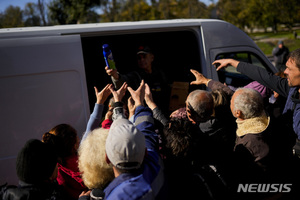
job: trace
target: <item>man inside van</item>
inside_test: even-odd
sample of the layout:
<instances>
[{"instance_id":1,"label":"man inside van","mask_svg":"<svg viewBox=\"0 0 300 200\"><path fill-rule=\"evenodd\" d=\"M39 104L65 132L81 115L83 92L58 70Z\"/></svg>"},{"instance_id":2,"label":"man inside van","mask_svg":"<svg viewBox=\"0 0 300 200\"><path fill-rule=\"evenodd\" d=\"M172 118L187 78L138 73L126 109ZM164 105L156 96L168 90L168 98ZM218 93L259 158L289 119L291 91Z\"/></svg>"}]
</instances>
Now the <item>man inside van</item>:
<instances>
[{"instance_id":1,"label":"man inside van","mask_svg":"<svg viewBox=\"0 0 300 200\"><path fill-rule=\"evenodd\" d=\"M222 68L229 66L232 66L236 68L238 72L248 76L250 78L259 82L267 87L272 89L281 95L287 98L287 99L283 113L282 123L283 125L287 124L287 128L293 130L296 134L298 138L298 144L300 137L300 98L299 94L300 90L300 49L297 49L290 53L289 57L286 63L286 69L283 71L287 78L282 78L271 73L262 68L248 63L242 62L232 59L225 59L217 60L212 63L213 65L220 64L217 68L217 71ZM297 150L297 144L294 149Z\"/></svg>"},{"instance_id":2,"label":"man inside van","mask_svg":"<svg viewBox=\"0 0 300 200\"><path fill-rule=\"evenodd\" d=\"M127 74L121 74L115 69L110 69L106 66L105 68L106 72L111 78L114 85L116 89L119 89L123 84L125 82L134 89L136 89L139 87L141 80L144 80L149 86L151 90L154 100L163 111L165 112L164 108L167 108L169 97L169 88L167 79L164 73L160 68L153 66L154 55L151 49L147 46L139 46L137 53L137 57L138 69Z\"/></svg>"}]
</instances>

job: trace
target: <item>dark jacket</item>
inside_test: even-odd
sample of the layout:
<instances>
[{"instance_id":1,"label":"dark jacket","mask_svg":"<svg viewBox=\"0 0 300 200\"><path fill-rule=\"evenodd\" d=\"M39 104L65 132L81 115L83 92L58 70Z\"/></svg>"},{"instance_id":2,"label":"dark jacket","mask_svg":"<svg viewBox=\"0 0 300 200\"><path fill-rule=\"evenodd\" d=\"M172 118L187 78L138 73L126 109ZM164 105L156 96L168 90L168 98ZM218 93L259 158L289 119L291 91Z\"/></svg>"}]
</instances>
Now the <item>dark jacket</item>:
<instances>
[{"instance_id":1,"label":"dark jacket","mask_svg":"<svg viewBox=\"0 0 300 200\"><path fill-rule=\"evenodd\" d=\"M23 199L30 200L66 200L66 199L62 192L60 187L56 184L52 183L42 184L37 185L29 184L20 181L19 185L17 186L4 186L2 189L2 199L5 200L19 200ZM1 198L1 193L0 196Z\"/></svg>"},{"instance_id":2,"label":"dark jacket","mask_svg":"<svg viewBox=\"0 0 300 200\"><path fill-rule=\"evenodd\" d=\"M240 62L237 67L237 71L245 75L254 80L255 80L269 88L272 89L284 97L287 97L287 99L283 113L282 124L288 124L287 129L292 129L300 140L300 108L299 91L298 93L299 87L290 87L286 78L282 78L271 73L260 67L244 62Z\"/></svg>"},{"instance_id":3,"label":"dark jacket","mask_svg":"<svg viewBox=\"0 0 300 200\"><path fill-rule=\"evenodd\" d=\"M285 67L286 61L287 63L287 58L289 54L289 49L285 46L282 47L284 48L279 48L277 47L273 49L272 53L274 57L275 63L276 68L279 70L283 70Z\"/></svg>"}]
</instances>

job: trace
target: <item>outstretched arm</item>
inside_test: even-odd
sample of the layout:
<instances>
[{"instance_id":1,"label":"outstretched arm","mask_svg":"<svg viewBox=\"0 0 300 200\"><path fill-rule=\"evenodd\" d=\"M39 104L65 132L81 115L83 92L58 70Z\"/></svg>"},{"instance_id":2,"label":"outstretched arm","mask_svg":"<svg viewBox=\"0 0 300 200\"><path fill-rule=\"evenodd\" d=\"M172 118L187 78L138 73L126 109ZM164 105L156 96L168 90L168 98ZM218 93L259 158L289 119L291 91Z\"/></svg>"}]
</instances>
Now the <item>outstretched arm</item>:
<instances>
[{"instance_id":1,"label":"outstretched arm","mask_svg":"<svg viewBox=\"0 0 300 200\"><path fill-rule=\"evenodd\" d=\"M233 91L231 89L220 82L219 81L215 81L211 79L206 78L204 75L195 70L191 69L190 71L192 72L196 79L196 81L193 81L189 84L193 85L197 85L204 84L213 91L219 89L224 91L227 95L231 96L233 95Z\"/></svg>"},{"instance_id":2,"label":"outstretched arm","mask_svg":"<svg viewBox=\"0 0 300 200\"><path fill-rule=\"evenodd\" d=\"M168 121L168 120L160 109L156 104L153 99L151 91L149 86L147 85L149 84L145 84L145 101L148 106L152 111L153 113L153 118L159 121L162 125L166 125Z\"/></svg>"},{"instance_id":3,"label":"outstretched arm","mask_svg":"<svg viewBox=\"0 0 300 200\"><path fill-rule=\"evenodd\" d=\"M99 127L101 121L103 109L104 107L104 103L107 99L111 93L110 89L109 89L112 85L113 84L108 84L99 92L97 88L95 87L94 86L96 98L96 103L94 107L93 113L90 116L89 121L88 121L86 130L82 138L83 141L86 137L87 137L88 133L95 129Z\"/></svg>"}]
</instances>

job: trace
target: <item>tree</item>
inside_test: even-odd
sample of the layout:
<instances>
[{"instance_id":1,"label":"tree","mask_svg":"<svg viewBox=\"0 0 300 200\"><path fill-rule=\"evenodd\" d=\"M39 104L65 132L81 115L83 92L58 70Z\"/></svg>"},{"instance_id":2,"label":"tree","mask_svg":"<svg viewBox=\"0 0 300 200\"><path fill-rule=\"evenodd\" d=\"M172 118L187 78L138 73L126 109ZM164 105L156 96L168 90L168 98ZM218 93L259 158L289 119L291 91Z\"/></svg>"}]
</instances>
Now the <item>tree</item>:
<instances>
[{"instance_id":1,"label":"tree","mask_svg":"<svg viewBox=\"0 0 300 200\"><path fill-rule=\"evenodd\" d=\"M0 27L4 28L21 27L24 25L23 22L23 13L19 6L10 6L6 8L4 12L1 16L1 18L0 23L1 21Z\"/></svg>"},{"instance_id":2,"label":"tree","mask_svg":"<svg viewBox=\"0 0 300 200\"><path fill-rule=\"evenodd\" d=\"M46 13L45 10L45 4L44 0L38 0L37 6L40 13L40 17L42 21L44 26L47 25L45 13Z\"/></svg>"},{"instance_id":3,"label":"tree","mask_svg":"<svg viewBox=\"0 0 300 200\"><path fill-rule=\"evenodd\" d=\"M97 7L95 6L100 6L100 1L98 0L54 0L52 1L51 1L48 7L50 13L50 17L55 23L62 24L74 24L85 23L87 19L87 17L92 8Z\"/></svg>"},{"instance_id":4,"label":"tree","mask_svg":"<svg viewBox=\"0 0 300 200\"><path fill-rule=\"evenodd\" d=\"M37 5L33 3L28 3L25 5L24 12L24 16L25 20L24 25L27 26L40 26L41 24L41 19L37 10Z\"/></svg>"},{"instance_id":5,"label":"tree","mask_svg":"<svg viewBox=\"0 0 300 200\"><path fill-rule=\"evenodd\" d=\"M180 18L207 18L209 17L209 13L206 5L203 3L197 0L179 0L178 3L178 12L177 16Z\"/></svg>"},{"instance_id":6,"label":"tree","mask_svg":"<svg viewBox=\"0 0 300 200\"><path fill-rule=\"evenodd\" d=\"M145 20L154 19L154 17L152 11L152 7L144 0L130 0L126 2L124 6L122 6L120 17L121 21L136 21Z\"/></svg>"},{"instance_id":7,"label":"tree","mask_svg":"<svg viewBox=\"0 0 300 200\"><path fill-rule=\"evenodd\" d=\"M120 1L114 0L104 0L106 1L102 1L101 7L103 12L102 19L105 22L110 22L121 21L120 16L121 9L122 7L122 2L123 4L125 3Z\"/></svg>"}]
</instances>

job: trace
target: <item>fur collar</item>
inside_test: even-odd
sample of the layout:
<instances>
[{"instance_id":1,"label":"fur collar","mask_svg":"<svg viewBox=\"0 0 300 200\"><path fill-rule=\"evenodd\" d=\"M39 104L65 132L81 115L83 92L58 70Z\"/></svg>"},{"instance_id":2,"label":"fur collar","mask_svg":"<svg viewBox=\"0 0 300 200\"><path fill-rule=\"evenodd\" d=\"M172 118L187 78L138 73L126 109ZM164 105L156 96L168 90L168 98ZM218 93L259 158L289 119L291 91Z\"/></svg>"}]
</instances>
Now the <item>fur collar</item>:
<instances>
[{"instance_id":1,"label":"fur collar","mask_svg":"<svg viewBox=\"0 0 300 200\"><path fill-rule=\"evenodd\" d=\"M265 115L263 116L254 118L243 120L236 120L237 125L237 129L236 133L239 137L243 136L247 134L257 134L262 132L267 129L268 126L270 122L270 117L269 117Z\"/></svg>"}]
</instances>

